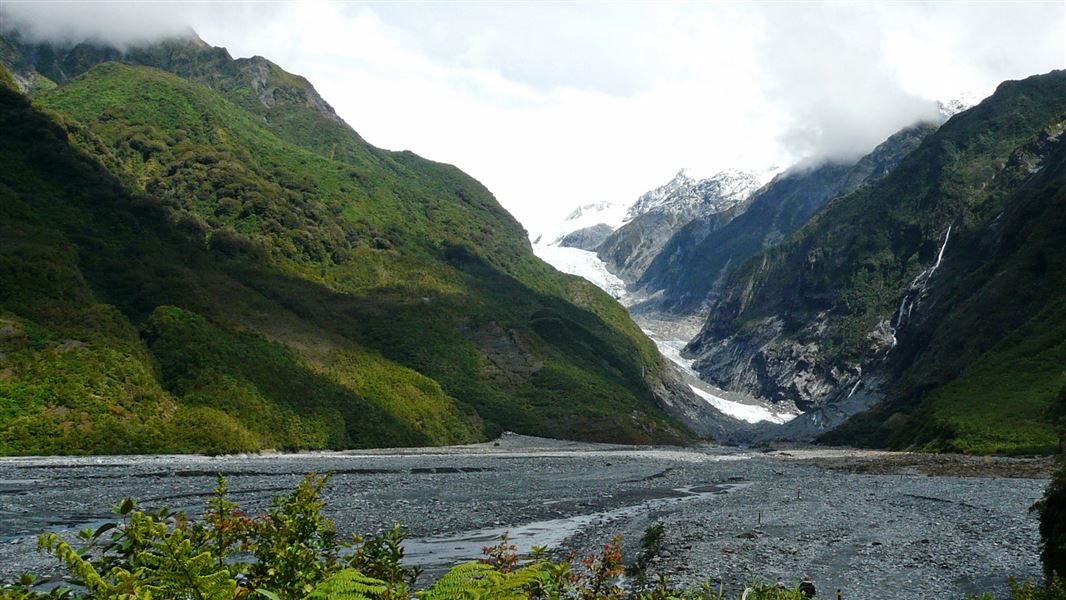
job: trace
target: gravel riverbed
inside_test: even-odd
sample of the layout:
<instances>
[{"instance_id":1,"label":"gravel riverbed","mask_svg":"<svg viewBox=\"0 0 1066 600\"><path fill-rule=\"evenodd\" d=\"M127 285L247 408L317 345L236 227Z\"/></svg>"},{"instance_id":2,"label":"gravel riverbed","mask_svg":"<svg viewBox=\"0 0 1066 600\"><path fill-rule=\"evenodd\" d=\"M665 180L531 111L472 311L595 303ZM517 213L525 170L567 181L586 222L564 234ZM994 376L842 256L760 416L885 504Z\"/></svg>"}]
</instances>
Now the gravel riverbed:
<instances>
[{"instance_id":1,"label":"gravel riverbed","mask_svg":"<svg viewBox=\"0 0 1066 600\"><path fill-rule=\"evenodd\" d=\"M335 472L326 492L327 512L345 535L378 531L400 522L411 531L407 553L431 575L456 562L473 558L506 529L524 551L532 544L589 554L617 533L623 535L626 556L633 559L641 532L659 521L665 526L665 550L653 566L677 582L720 580L729 591L754 578L792 582L809 573L819 587L819 597L832 598L839 587L846 598L908 599L920 597L957 598L982 590L1005 596L1007 576L1040 579L1037 520L1027 509L1042 495L1052 463L1047 459L984 459L794 447L770 452L730 448L650 448L571 443L508 435L496 443L435 449L229 457L170 456L0 459L0 579L9 580L23 572L53 573L53 560L35 552L36 536L45 529L70 533L108 519L110 507L129 495L146 507L168 506L199 514L219 471L228 477L233 498L253 513L265 510L274 496L288 492L308 471Z\"/></svg>"}]
</instances>

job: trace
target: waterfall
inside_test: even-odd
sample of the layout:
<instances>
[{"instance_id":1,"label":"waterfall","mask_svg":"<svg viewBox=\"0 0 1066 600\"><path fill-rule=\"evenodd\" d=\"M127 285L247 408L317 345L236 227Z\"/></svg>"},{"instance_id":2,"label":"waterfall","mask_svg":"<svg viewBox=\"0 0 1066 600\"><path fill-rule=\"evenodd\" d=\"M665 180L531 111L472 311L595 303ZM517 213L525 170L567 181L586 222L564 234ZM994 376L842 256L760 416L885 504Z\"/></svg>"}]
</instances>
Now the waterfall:
<instances>
[{"instance_id":1,"label":"waterfall","mask_svg":"<svg viewBox=\"0 0 1066 600\"><path fill-rule=\"evenodd\" d=\"M948 243L953 225L949 225L947 230L942 244L938 253L937 259L934 264L929 271L929 275L930 277L941 264L944 252Z\"/></svg>"},{"instance_id":2,"label":"waterfall","mask_svg":"<svg viewBox=\"0 0 1066 600\"><path fill-rule=\"evenodd\" d=\"M848 398L852 397L862 383L862 379L860 377L855 383L851 389L847 397Z\"/></svg>"},{"instance_id":3,"label":"waterfall","mask_svg":"<svg viewBox=\"0 0 1066 600\"><path fill-rule=\"evenodd\" d=\"M919 273L905 291L901 300L894 324L890 327L891 331L892 342L889 351L897 345L897 333L910 318L913 311L926 292L929 283L934 273L940 267L954 224L949 224L938 252L935 262L928 268Z\"/></svg>"}]
</instances>

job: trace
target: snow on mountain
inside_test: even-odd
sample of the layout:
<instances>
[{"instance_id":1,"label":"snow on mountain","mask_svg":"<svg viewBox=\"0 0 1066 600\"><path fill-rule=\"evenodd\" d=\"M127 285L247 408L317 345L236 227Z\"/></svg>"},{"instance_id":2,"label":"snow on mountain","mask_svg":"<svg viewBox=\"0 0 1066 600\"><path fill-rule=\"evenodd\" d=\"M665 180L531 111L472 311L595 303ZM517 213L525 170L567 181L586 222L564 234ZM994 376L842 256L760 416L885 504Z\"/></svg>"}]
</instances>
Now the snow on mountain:
<instances>
[{"instance_id":1,"label":"snow on mountain","mask_svg":"<svg viewBox=\"0 0 1066 600\"><path fill-rule=\"evenodd\" d=\"M774 167L759 173L747 172L733 169L725 170L705 179L698 179L691 176L684 168L668 183L644 194L631 206L609 201L589 203L578 206L556 223L531 234L534 244L547 245L556 244L568 234L602 224L614 230L643 214L652 213L668 214L689 217L726 210L744 201L757 189L772 179L781 169Z\"/></svg>"},{"instance_id":2,"label":"snow on mountain","mask_svg":"<svg viewBox=\"0 0 1066 600\"><path fill-rule=\"evenodd\" d=\"M970 92L964 92L958 96L947 101L937 101L937 105L941 116L941 121L946 121L957 113L965 111L979 103L983 99L980 95Z\"/></svg>"},{"instance_id":3,"label":"snow on mountain","mask_svg":"<svg viewBox=\"0 0 1066 600\"><path fill-rule=\"evenodd\" d=\"M753 192L764 184L763 178L753 173L733 169L722 171L705 179L697 179L690 176L686 169L681 169L670 182L644 194L630 207L626 215L626 221L651 213L693 216L718 212L730 209L748 198Z\"/></svg>"},{"instance_id":4,"label":"snow on mountain","mask_svg":"<svg viewBox=\"0 0 1066 600\"><path fill-rule=\"evenodd\" d=\"M562 272L582 277L599 287L616 298L621 298L625 293L625 286L621 279L608 271L595 252L549 244L533 244L533 251L540 258Z\"/></svg>"},{"instance_id":5,"label":"snow on mountain","mask_svg":"<svg viewBox=\"0 0 1066 600\"><path fill-rule=\"evenodd\" d=\"M607 201L580 205L557 223L541 230L534 237L534 244L554 244L567 234L600 224L605 224L613 230L623 224L627 211L627 206Z\"/></svg>"}]
</instances>

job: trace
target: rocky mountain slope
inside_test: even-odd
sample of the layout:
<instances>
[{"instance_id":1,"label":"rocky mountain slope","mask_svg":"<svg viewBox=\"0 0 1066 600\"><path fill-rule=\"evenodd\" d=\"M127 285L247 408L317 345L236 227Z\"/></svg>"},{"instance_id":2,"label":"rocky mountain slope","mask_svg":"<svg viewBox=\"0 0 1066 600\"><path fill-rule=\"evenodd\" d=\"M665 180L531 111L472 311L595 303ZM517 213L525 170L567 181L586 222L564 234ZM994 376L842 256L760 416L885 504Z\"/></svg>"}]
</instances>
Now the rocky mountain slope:
<instances>
[{"instance_id":1,"label":"rocky mountain slope","mask_svg":"<svg viewBox=\"0 0 1066 600\"><path fill-rule=\"evenodd\" d=\"M788 435L813 436L880 402L883 408L846 426L833 440L908 445L927 443L975 452L1045 450L1058 444L1051 428L1061 390L1062 207L1057 134L1066 113L1066 73L1058 71L1000 85L995 94L931 133L884 178L832 201L792 237L758 254L723 277L704 328L686 349L703 377L726 389L742 390L772 401L793 402L808 413L786 425Z\"/></svg>"},{"instance_id":2,"label":"rocky mountain slope","mask_svg":"<svg viewBox=\"0 0 1066 600\"><path fill-rule=\"evenodd\" d=\"M725 224L734 216L742 211L748 198L762 183L754 174L737 171L724 171L706 179L698 180L690 177L683 169L668 183L644 194L629 208L626 223L609 235L596 249L598 255L612 272L628 283L638 280L675 232L694 220L702 218L717 224Z\"/></svg>"},{"instance_id":3,"label":"rocky mountain slope","mask_svg":"<svg viewBox=\"0 0 1066 600\"><path fill-rule=\"evenodd\" d=\"M560 223L535 233L533 243L539 246L557 246L592 250L604 240L608 235L625 222L627 209L624 205L606 201L583 204L571 211Z\"/></svg>"},{"instance_id":4,"label":"rocky mountain slope","mask_svg":"<svg viewBox=\"0 0 1066 600\"><path fill-rule=\"evenodd\" d=\"M752 196L745 211L724 225L717 215L698 217L680 229L667 241L635 284L642 295L653 300L640 309L687 314L697 314L715 291L715 287L728 272L758 252L779 243L798 229L833 198L850 192L867 182L881 177L889 172L936 127L931 124L919 124L896 133L866 156L855 162L827 162L815 165L798 165L779 175Z\"/></svg>"},{"instance_id":5,"label":"rocky mountain slope","mask_svg":"<svg viewBox=\"0 0 1066 600\"><path fill-rule=\"evenodd\" d=\"M0 453L226 452L276 448L325 448L452 443L486 438L504 429L557 437L638 442L679 441L688 437L676 415L695 398L673 381L661 357L616 301L583 279L562 275L533 256L525 231L481 185L455 168L425 160L409 152L385 152L364 142L304 80L259 57L233 60L226 51L187 37L124 52L85 44L69 47L24 44L9 34L0 45L0 61L15 74L0 88L0 280Z\"/></svg>"},{"instance_id":6,"label":"rocky mountain slope","mask_svg":"<svg viewBox=\"0 0 1066 600\"><path fill-rule=\"evenodd\" d=\"M979 453L1002 451L1037 454L1058 448L1066 411L1066 248L1066 148L1063 142L1063 121L1048 126L1012 153L990 185L992 200L976 214L973 228L960 223L945 237L936 261L909 285L891 322L897 339L886 358L892 373L899 373L883 404L849 421L826 438L835 441L902 448L916 446Z\"/></svg>"}]
</instances>

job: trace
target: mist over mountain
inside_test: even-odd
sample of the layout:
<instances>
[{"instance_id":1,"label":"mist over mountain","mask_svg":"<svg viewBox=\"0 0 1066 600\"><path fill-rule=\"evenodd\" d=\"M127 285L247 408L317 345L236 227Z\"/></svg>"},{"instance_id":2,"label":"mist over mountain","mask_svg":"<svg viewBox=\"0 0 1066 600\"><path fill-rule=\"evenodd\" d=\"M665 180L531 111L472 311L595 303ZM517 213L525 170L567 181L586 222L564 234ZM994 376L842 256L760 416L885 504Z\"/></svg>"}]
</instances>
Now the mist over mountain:
<instances>
[{"instance_id":1,"label":"mist over mountain","mask_svg":"<svg viewBox=\"0 0 1066 600\"><path fill-rule=\"evenodd\" d=\"M770 400L796 404L807 413L771 435L810 437L830 430L852 416L877 407L873 413L858 417L830 440L981 452L1044 452L1057 444L1054 412L1062 392L1058 369L1062 345L1042 343L1062 328L1056 291L1061 291L1058 239L1062 189L1056 163L1066 103L1066 73L1056 71L1000 85L995 94L921 138L887 175L832 200L794 234L722 274L703 329L686 350L703 376L728 389L741 389Z\"/></svg>"},{"instance_id":2,"label":"mist over mountain","mask_svg":"<svg viewBox=\"0 0 1066 600\"><path fill-rule=\"evenodd\" d=\"M769 164L789 165L809 156L856 160L895 131L936 112L936 102L967 92L984 97L1001 81L1055 68L1062 56L1054 35L1024 35L1023 31L1044 31L1060 16L1055 6L959 5L817 5L802 7L763 5L686 5L663 10L631 4L608 11L593 7L472 5L459 12L442 6L324 3L305 7L284 3L96 3L90 4L13 2L3 5L4 22L63 43L107 39L122 49L149 37L191 26L209 43L227 47L236 58L264 54L261 39L271 39L271 60L310 79L343 119L356 124L364 138L380 147L410 150L461 167L487 186L533 235L576 206L596 202L625 202L665 181L683 165L691 166L698 179L730 167L748 171Z\"/></svg>"}]
</instances>

